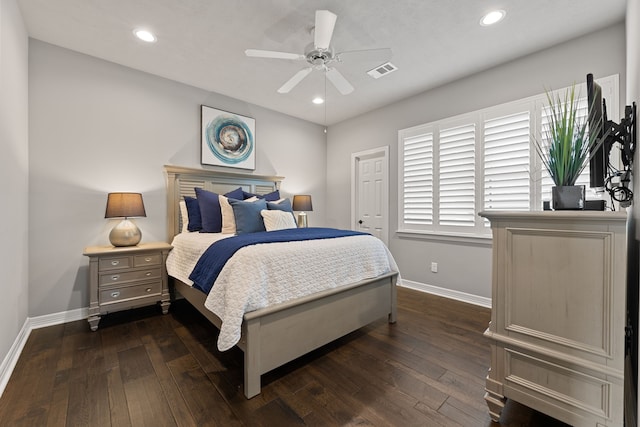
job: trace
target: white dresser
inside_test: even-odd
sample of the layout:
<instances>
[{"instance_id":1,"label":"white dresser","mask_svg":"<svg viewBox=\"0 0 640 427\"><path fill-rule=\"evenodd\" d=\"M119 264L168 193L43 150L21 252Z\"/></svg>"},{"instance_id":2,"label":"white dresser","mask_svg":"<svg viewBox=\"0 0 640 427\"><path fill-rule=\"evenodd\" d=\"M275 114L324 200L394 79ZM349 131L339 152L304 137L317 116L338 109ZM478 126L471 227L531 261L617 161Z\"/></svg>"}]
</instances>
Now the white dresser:
<instances>
[{"instance_id":1,"label":"white dresser","mask_svg":"<svg viewBox=\"0 0 640 427\"><path fill-rule=\"evenodd\" d=\"M479 214L490 220L493 234L492 318L485 335L491 340L491 366L487 378L485 398L494 421L498 420L507 397L573 426L618 427L623 426L625 328L626 320L626 212L570 211L520 212L488 211Z\"/></svg>"}]
</instances>

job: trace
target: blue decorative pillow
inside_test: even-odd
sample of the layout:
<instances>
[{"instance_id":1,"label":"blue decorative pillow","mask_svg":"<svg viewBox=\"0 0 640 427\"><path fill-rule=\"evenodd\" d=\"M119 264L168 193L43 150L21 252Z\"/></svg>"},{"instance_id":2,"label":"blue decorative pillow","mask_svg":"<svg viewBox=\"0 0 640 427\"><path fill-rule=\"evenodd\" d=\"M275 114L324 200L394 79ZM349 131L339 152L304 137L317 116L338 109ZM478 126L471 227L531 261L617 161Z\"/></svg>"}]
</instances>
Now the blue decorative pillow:
<instances>
[{"instance_id":1,"label":"blue decorative pillow","mask_svg":"<svg viewBox=\"0 0 640 427\"><path fill-rule=\"evenodd\" d=\"M280 199L280 195L279 190L276 190L272 192L267 194L261 195L251 193L243 191L242 190L243 197L236 199L247 199L252 197L256 197L260 199L264 199L267 201L276 201Z\"/></svg>"},{"instance_id":2,"label":"blue decorative pillow","mask_svg":"<svg viewBox=\"0 0 640 427\"><path fill-rule=\"evenodd\" d=\"M279 200L281 198L280 195L279 190L276 190L272 192L264 195L260 198L264 198L266 201L271 202Z\"/></svg>"},{"instance_id":3,"label":"blue decorative pillow","mask_svg":"<svg viewBox=\"0 0 640 427\"><path fill-rule=\"evenodd\" d=\"M224 194L226 197L235 199L242 200L244 192L241 187L239 187L236 189L231 191Z\"/></svg>"},{"instance_id":4,"label":"blue decorative pillow","mask_svg":"<svg viewBox=\"0 0 640 427\"><path fill-rule=\"evenodd\" d=\"M197 199L189 196L184 196L184 198L187 210L188 220L188 231L200 231L202 228L202 223L200 209Z\"/></svg>"},{"instance_id":5,"label":"blue decorative pillow","mask_svg":"<svg viewBox=\"0 0 640 427\"><path fill-rule=\"evenodd\" d=\"M262 231L266 231L261 213L261 211L267 209L266 201L261 199L254 202L246 202L239 200L229 198L229 202L233 209L236 226L236 234L242 234Z\"/></svg>"},{"instance_id":6,"label":"blue decorative pillow","mask_svg":"<svg viewBox=\"0 0 640 427\"><path fill-rule=\"evenodd\" d=\"M245 200L248 199L252 197L256 197L260 198L261 197L256 194L251 193L244 191L242 191L243 195L243 197L239 199L241 200Z\"/></svg>"},{"instance_id":7,"label":"blue decorative pillow","mask_svg":"<svg viewBox=\"0 0 640 427\"><path fill-rule=\"evenodd\" d=\"M293 213L292 206L290 201L287 197L287 199L283 199L282 201L277 203L275 202L269 202L268 201L267 206L269 210L278 210L285 211Z\"/></svg>"},{"instance_id":8,"label":"blue decorative pillow","mask_svg":"<svg viewBox=\"0 0 640 427\"><path fill-rule=\"evenodd\" d=\"M200 208L201 222L201 232L214 233L220 233L222 228L222 217L221 208L219 202L218 194L199 188L195 188L198 204ZM225 194L228 198L242 198L242 189L238 188Z\"/></svg>"}]
</instances>

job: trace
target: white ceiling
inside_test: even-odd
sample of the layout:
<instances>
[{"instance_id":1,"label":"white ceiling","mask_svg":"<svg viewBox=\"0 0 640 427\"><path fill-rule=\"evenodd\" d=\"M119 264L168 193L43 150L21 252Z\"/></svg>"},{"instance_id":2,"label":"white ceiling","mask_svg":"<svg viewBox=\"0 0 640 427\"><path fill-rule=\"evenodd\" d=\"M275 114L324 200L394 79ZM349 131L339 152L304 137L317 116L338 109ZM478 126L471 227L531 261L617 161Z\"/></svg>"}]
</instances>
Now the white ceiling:
<instances>
[{"instance_id":1,"label":"white ceiling","mask_svg":"<svg viewBox=\"0 0 640 427\"><path fill-rule=\"evenodd\" d=\"M30 36L43 41L265 107L320 124L332 124L443 84L624 20L626 0L225 0L18 0ZM326 107L312 104L310 99L324 93L325 81L321 71L315 71L288 94L280 94L275 91L306 63L296 61L245 57L244 50L250 48L301 53L314 37L310 34L316 9L328 9L338 15L332 43L336 51L343 51L387 47L392 49L391 62L400 69L376 81L365 73L381 61L346 61L336 66L356 89L350 95L341 95L328 83ZM507 13L505 20L493 27L481 27L478 22L483 14L494 9L504 9ZM133 37L133 28L146 27L157 35L158 42L147 45Z\"/></svg>"}]
</instances>

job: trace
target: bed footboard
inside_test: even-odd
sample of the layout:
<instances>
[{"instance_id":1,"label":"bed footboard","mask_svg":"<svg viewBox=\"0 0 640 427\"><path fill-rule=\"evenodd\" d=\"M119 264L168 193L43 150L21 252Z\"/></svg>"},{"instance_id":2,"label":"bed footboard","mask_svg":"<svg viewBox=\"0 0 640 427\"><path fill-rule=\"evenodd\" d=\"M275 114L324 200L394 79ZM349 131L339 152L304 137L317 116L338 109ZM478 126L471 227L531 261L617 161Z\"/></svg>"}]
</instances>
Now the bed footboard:
<instances>
[{"instance_id":1,"label":"bed footboard","mask_svg":"<svg viewBox=\"0 0 640 427\"><path fill-rule=\"evenodd\" d=\"M261 388L261 375L274 369L330 342L379 319L387 316L389 323L395 323L396 319L397 290L396 285L397 273L393 272L375 278L336 288L245 314L243 323L242 336L238 346L244 353L244 395L249 398L259 395ZM204 307L205 294L181 282L174 280L177 290L195 307L216 326L220 328L220 319Z\"/></svg>"},{"instance_id":2,"label":"bed footboard","mask_svg":"<svg viewBox=\"0 0 640 427\"><path fill-rule=\"evenodd\" d=\"M250 398L260 393L260 379L261 375L387 315L390 323L395 322L396 310L396 273L370 280L361 282L264 309L248 313L244 316L243 331L243 343L245 355L244 380L244 392L246 397Z\"/></svg>"}]
</instances>

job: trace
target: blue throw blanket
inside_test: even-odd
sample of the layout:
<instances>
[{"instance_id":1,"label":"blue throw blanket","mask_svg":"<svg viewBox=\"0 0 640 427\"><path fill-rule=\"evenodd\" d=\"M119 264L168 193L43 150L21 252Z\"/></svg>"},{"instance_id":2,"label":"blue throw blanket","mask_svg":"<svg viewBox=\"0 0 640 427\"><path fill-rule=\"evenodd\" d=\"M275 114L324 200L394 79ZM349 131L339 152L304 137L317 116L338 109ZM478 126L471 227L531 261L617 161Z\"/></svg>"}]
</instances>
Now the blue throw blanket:
<instances>
[{"instance_id":1,"label":"blue throw blanket","mask_svg":"<svg viewBox=\"0 0 640 427\"><path fill-rule=\"evenodd\" d=\"M203 254L198 261L189 278L194 283L194 287L208 294L219 274L226 263L238 250L246 246L265 243L324 239L368 234L355 231L312 227L314 228L300 228L263 232L249 233L227 238L214 242Z\"/></svg>"}]
</instances>

